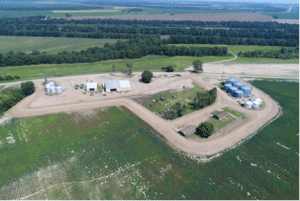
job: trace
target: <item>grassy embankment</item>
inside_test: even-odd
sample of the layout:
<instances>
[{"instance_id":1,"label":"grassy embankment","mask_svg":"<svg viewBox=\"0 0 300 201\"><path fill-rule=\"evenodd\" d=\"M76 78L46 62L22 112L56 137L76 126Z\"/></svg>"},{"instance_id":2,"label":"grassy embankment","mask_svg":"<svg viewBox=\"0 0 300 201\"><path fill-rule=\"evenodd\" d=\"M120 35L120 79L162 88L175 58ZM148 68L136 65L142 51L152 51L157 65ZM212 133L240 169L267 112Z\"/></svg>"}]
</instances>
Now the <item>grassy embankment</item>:
<instances>
[{"instance_id":1,"label":"grassy embankment","mask_svg":"<svg viewBox=\"0 0 300 201\"><path fill-rule=\"evenodd\" d=\"M240 57L235 60L229 62L232 63L257 63L261 64L276 63L299 63L299 59L298 58L288 59L283 60L283 59L262 58L260 58ZM272 50L275 51L279 51L283 47L281 46L256 46L238 45L225 45L226 47L235 54L239 54L237 53L241 51L243 52L259 50L264 51L268 51ZM204 44L175 44L175 46L197 47L212 47L216 46L220 47L224 46L224 45ZM294 49L296 47L286 47Z\"/></svg>"},{"instance_id":2,"label":"grassy embankment","mask_svg":"<svg viewBox=\"0 0 300 201\"><path fill-rule=\"evenodd\" d=\"M85 50L91 47L103 47L105 43L111 44L116 43L118 39L98 39L76 38L54 37L30 37L8 36L0 36L0 53L6 53L12 50L16 53L17 52L22 51L20 52L30 53L34 50L43 52L47 52L47 54L56 54L63 51L69 51L67 52Z\"/></svg>"},{"instance_id":3,"label":"grassy embankment","mask_svg":"<svg viewBox=\"0 0 300 201\"><path fill-rule=\"evenodd\" d=\"M116 68L116 72L125 72L127 69L126 62L130 61L133 62L133 72L141 72L145 70L156 71L162 71L161 68L173 64L177 65L174 71L184 71L184 68L191 66L193 61L197 59L201 60L205 63L207 62L223 60L232 58L232 56L206 56L202 57L180 56L171 57L165 56L161 56L152 55L144 57L137 59L126 59L110 60L92 63L65 64L35 65L26 66L4 67L0 67L0 74L9 74L13 76L16 75L20 76L20 80L28 80L41 78L48 77L56 77L76 75L92 74L103 73L112 73L112 65L115 64ZM3 83L8 81L2 81Z\"/></svg>"},{"instance_id":4,"label":"grassy embankment","mask_svg":"<svg viewBox=\"0 0 300 201\"><path fill-rule=\"evenodd\" d=\"M198 163L170 148L158 134L139 118L125 108L112 107L104 111L100 109L70 113L64 113L25 118L14 118L10 123L0 126L0 199L15 199L30 196L26 199L173 199L259 199L279 200L283 199L294 200L299 200L299 83L281 82L256 81L251 83L269 94L283 107L283 115L246 142L207 163Z\"/></svg>"}]
</instances>

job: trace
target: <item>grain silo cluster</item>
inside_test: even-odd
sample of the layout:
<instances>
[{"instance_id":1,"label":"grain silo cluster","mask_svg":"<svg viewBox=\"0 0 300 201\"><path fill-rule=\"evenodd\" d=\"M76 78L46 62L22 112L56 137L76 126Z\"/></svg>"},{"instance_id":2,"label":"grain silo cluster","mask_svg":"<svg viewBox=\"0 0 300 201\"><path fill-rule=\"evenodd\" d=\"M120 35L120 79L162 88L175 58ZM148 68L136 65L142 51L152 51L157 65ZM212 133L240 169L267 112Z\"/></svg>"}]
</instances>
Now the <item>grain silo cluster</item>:
<instances>
[{"instance_id":1,"label":"grain silo cluster","mask_svg":"<svg viewBox=\"0 0 300 201\"><path fill-rule=\"evenodd\" d=\"M239 98L250 97L252 92L252 88L250 86L246 85L243 83L239 81L232 77L227 79L223 89L227 91L226 92L230 94L234 97Z\"/></svg>"}]
</instances>

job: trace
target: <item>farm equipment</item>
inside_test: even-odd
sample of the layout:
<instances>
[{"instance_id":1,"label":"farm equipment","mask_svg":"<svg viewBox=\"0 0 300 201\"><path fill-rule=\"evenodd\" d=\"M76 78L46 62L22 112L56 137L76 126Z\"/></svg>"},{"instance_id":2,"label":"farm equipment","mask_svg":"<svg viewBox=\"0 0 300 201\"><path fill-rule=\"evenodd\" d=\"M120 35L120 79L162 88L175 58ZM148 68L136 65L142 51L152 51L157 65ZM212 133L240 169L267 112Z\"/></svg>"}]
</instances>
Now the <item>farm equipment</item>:
<instances>
[{"instance_id":1,"label":"farm equipment","mask_svg":"<svg viewBox=\"0 0 300 201\"><path fill-rule=\"evenodd\" d=\"M80 86L80 89L83 89L84 87L84 85L82 83Z\"/></svg>"},{"instance_id":2,"label":"farm equipment","mask_svg":"<svg viewBox=\"0 0 300 201\"><path fill-rule=\"evenodd\" d=\"M75 85L75 89L78 89L79 87L79 85Z\"/></svg>"}]
</instances>

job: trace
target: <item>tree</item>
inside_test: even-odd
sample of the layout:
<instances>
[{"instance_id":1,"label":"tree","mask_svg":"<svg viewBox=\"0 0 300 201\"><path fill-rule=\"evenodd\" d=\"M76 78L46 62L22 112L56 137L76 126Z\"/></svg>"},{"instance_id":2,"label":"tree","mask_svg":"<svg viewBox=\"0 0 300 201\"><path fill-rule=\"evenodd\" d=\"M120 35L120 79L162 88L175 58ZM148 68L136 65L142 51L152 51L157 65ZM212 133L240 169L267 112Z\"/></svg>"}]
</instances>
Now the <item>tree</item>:
<instances>
[{"instance_id":1,"label":"tree","mask_svg":"<svg viewBox=\"0 0 300 201\"><path fill-rule=\"evenodd\" d=\"M214 127L213 124L212 124L209 122L202 122L196 129L196 135L199 135L200 137L207 138L212 135L214 131Z\"/></svg>"},{"instance_id":2,"label":"tree","mask_svg":"<svg viewBox=\"0 0 300 201\"><path fill-rule=\"evenodd\" d=\"M199 60L195 60L194 62L193 60L194 71L198 73L199 72L203 72L203 68L202 65L203 67L203 62Z\"/></svg>"},{"instance_id":3,"label":"tree","mask_svg":"<svg viewBox=\"0 0 300 201\"><path fill-rule=\"evenodd\" d=\"M170 65L166 67L166 72L173 72L174 70L175 65L174 67L174 65Z\"/></svg>"},{"instance_id":4,"label":"tree","mask_svg":"<svg viewBox=\"0 0 300 201\"><path fill-rule=\"evenodd\" d=\"M127 66L129 75L133 74L132 73L133 62L132 64L132 62L127 62L126 65Z\"/></svg>"},{"instance_id":5,"label":"tree","mask_svg":"<svg viewBox=\"0 0 300 201\"><path fill-rule=\"evenodd\" d=\"M143 72L142 75L142 82L146 83L150 83L153 76L153 73L147 70Z\"/></svg>"},{"instance_id":6,"label":"tree","mask_svg":"<svg viewBox=\"0 0 300 201\"><path fill-rule=\"evenodd\" d=\"M112 66L113 73L115 73L116 69L115 65Z\"/></svg>"},{"instance_id":7,"label":"tree","mask_svg":"<svg viewBox=\"0 0 300 201\"><path fill-rule=\"evenodd\" d=\"M24 96L26 96L30 95L34 93L35 89L34 83L32 81L28 81L24 83L21 83L21 91Z\"/></svg>"}]
</instances>

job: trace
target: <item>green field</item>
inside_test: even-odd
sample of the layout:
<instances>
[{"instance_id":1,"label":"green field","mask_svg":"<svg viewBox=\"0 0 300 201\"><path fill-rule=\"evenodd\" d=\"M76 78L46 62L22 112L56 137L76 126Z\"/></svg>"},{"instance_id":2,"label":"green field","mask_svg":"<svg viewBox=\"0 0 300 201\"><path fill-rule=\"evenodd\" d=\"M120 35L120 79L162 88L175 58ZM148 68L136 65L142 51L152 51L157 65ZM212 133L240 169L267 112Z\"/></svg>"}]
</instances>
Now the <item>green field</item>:
<instances>
[{"instance_id":1,"label":"green field","mask_svg":"<svg viewBox=\"0 0 300 201\"><path fill-rule=\"evenodd\" d=\"M143 70L160 71L162 67L165 67L171 64L178 65L175 69L177 71L184 71L184 68L191 66L193 61L197 59L201 59L204 63L208 62L228 59L233 57L231 56L206 56L202 57L180 56L173 57L163 56L159 56L152 55L144 57L137 59L128 59L110 60L92 63L65 64L38 65L7 67L0 67L0 74L4 75L9 74L13 76L17 75L21 77L20 80L28 80L47 77L55 77L77 75L89 74L106 73L112 73L112 65L115 64L116 68L116 72L125 72L127 69L126 62L131 61L133 62L133 71L143 72ZM7 82L6 80L1 82Z\"/></svg>"},{"instance_id":2,"label":"green field","mask_svg":"<svg viewBox=\"0 0 300 201\"><path fill-rule=\"evenodd\" d=\"M0 199L16 199L25 197L32 200L37 199L167 199L266 199L273 200L278 199L299 200L299 83L259 81L251 83L271 95L282 107L283 115L266 127L253 137L237 147L206 163L202 162L201 158L192 159L187 155L178 152L169 147L160 135L135 115L123 107L114 107L104 110L98 109L24 118L15 118L8 123L0 127Z\"/></svg>"},{"instance_id":3,"label":"green field","mask_svg":"<svg viewBox=\"0 0 300 201\"><path fill-rule=\"evenodd\" d=\"M48 53L46 54L57 54L58 52L69 51L67 52L85 50L89 48L97 46L99 47L103 47L105 43L110 43L108 44L116 43L118 39L92 39L80 38L48 37L30 37L8 36L0 36L0 42L1 44L0 49L0 53L6 53L12 50L16 53L20 51L23 52L30 53L34 50L43 51Z\"/></svg>"},{"instance_id":4,"label":"green field","mask_svg":"<svg viewBox=\"0 0 300 201\"><path fill-rule=\"evenodd\" d=\"M175 91L153 96L142 103L144 107L145 107L156 114L160 116L161 116L159 112L170 108L178 102L183 102L181 103L187 104L193 101L194 101L194 96L195 96L197 92L205 93L206 91L202 88L197 85L198 84L193 83L194 88L187 88L186 91ZM195 111L191 108L189 107L182 115L186 115ZM164 96L164 100L159 99ZM173 96L177 97L175 98L177 99L173 99ZM155 103L153 103L153 100L155 100Z\"/></svg>"},{"instance_id":5,"label":"green field","mask_svg":"<svg viewBox=\"0 0 300 201\"><path fill-rule=\"evenodd\" d=\"M277 15L278 17L278 19L299 19L299 12L284 13L280 12L265 12L263 13L259 13L259 14L271 16Z\"/></svg>"},{"instance_id":6,"label":"green field","mask_svg":"<svg viewBox=\"0 0 300 201\"><path fill-rule=\"evenodd\" d=\"M277 64L275 63L282 64L289 64L289 63L293 64L297 64L299 63L299 59L298 58L292 59L288 59L284 60L282 59L264 58L252 58L244 57L240 57L235 60L227 62L227 64L230 63L245 63L262 64Z\"/></svg>"}]
</instances>

